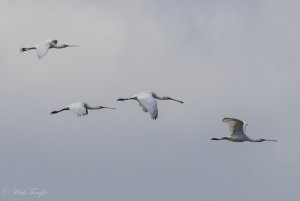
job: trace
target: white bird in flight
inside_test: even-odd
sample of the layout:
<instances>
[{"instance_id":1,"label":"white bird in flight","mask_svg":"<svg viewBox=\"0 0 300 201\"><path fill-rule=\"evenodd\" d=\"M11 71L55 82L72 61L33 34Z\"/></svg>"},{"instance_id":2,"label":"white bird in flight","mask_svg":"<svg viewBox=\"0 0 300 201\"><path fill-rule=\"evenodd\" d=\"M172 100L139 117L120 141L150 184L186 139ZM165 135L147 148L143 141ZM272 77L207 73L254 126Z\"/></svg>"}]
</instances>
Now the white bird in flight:
<instances>
[{"instance_id":1,"label":"white bird in flight","mask_svg":"<svg viewBox=\"0 0 300 201\"><path fill-rule=\"evenodd\" d=\"M22 48L21 47L20 52L22 52L35 49L36 50L38 59L40 59L46 55L49 49L53 48L60 49L68 47L78 47L78 45L67 45L65 44L57 45L57 40L49 40L42 42L38 44L33 47L26 48Z\"/></svg>"},{"instance_id":2,"label":"white bird in flight","mask_svg":"<svg viewBox=\"0 0 300 201\"><path fill-rule=\"evenodd\" d=\"M130 98L120 98L116 100L118 101L133 100L137 100L139 104L144 112L149 112L151 116L152 119L157 119L158 115L158 110L157 101L154 99L165 100L172 100L181 103L183 103L183 101L177 100L167 96L159 97L156 93L152 92L142 92L138 94L137 94Z\"/></svg>"},{"instance_id":3,"label":"white bird in flight","mask_svg":"<svg viewBox=\"0 0 300 201\"><path fill-rule=\"evenodd\" d=\"M229 129L231 133L231 135L227 137L219 138L213 138L210 140L226 140L234 142L245 142L243 141L255 142L272 141L277 142L276 140L264 139L252 139L248 137L245 133L247 122L232 118L224 118L223 121L229 125Z\"/></svg>"},{"instance_id":4,"label":"white bird in flight","mask_svg":"<svg viewBox=\"0 0 300 201\"><path fill-rule=\"evenodd\" d=\"M101 106L97 106L93 107L88 105L87 103L83 102L77 102L79 103L74 103L60 110L56 111L53 111L49 114L55 114L63 111L70 110L75 113L78 117L87 115L88 114L88 110L92 110L103 109L116 109L114 108Z\"/></svg>"}]
</instances>

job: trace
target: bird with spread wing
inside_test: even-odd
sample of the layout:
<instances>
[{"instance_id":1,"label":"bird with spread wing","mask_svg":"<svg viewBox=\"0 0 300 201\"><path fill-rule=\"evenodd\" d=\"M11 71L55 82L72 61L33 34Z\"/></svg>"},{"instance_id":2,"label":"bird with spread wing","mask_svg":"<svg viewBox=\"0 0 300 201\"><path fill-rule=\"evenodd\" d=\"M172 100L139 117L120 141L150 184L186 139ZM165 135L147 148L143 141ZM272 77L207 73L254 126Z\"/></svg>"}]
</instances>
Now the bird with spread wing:
<instances>
[{"instance_id":1,"label":"bird with spread wing","mask_svg":"<svg viewBox=\"0 0 300 201\"><path fill-rule=\"evenodd\" d=\"M64 44L58 45L57 42L59 41L55 40L52 40L52 39L40 43L32 47L26 48L22 48L21 47L20 52L22 52L30 50L36 50L38 59L40 59L46 55L49 49L53 48L60 49L68 47L78 47L78 45L68 45Z\"/></svg>"},{"instance_id":2,"label":"bird with spread wing","mask_svg":"<svg viewBox=\"0 0 300 201\"><path fill-rule=\"evenodd\" d=\"M151 116L151 118L155 120L156 119L158 118L158 108L156 99L163 100L170 100L175 101L181 103L183 103L184 102L176 99L174 99L168 96L159 97L156 93L152 92L148 91L150 92L142 92L133 96L134 97L128 98L121 98L117 99L117 101L134 100L136 100L137 101L144 112L149 112Z\"/></svg>"},{"instance_id":3,"label":"bird with spread wing","mask_svg":"<svg viewBox=\"0 0 300 201\"><path fill-rule=\"evenodd\" d=\"M229 126L230 134L231 132L230 136L221 138L213 138L210 140L227 140L233 142L242 142L246 141L253 142L257 142L270 141L277 142L276 140L264 139L252 139L248 137L245 133L247 122L238 119L232 118L225 118L224 117L223 122L228 124Z\"/></svg>"}]
</instances>

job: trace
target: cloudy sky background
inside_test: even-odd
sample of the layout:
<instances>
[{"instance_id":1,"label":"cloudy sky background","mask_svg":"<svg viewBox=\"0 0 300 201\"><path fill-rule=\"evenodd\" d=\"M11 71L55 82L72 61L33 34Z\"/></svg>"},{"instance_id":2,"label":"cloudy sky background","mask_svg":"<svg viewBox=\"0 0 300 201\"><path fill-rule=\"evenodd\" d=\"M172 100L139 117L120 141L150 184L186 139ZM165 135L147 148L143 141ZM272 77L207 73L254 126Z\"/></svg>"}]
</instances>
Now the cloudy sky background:
<instances>
[{"instance_id":1,"label":"cloudy sky background","mask_svg":"<svg viewBox=\"0 0 300 201\"><path fill-rule=\"evenodd\" d=\"M247 201L298 201L300 181L299 93L300 35L299 18L300 1L263 0L259 1L205 1L101 0L51 1L27 0L1 0L0 5L1 48L0 53L1 130L0 139L0 200L9 201L53 200L91 201L95 200L112 201L197 201L201 200L218 201L232 200ZM115 102L118 97L127 97L144 90L153 90L159 95L165 95L184 100L184 105L167 101L159 101L159 118L153 122L148 114L143 113L136 102ZM224 116L239 118L248 122L247 133L253 138L264 138L277 139L279 143L246 143L212 142L210 138L228 136L228 127L220 121ZM79 118L70 112L61 113L54 116L48 115L52 110L61 108L76 101L85 101L92 105L102 105L116 107L117 111L103 110L90 112L88 116ZM34 51L20 54L19 49L52 38L67 44L79 44L80 48L68 48L61 50L50 50L43 59L38 60ZM48 194L42 197L13 195L15 189L29 189L34 187L47 190Z\"/></svg>"}]
</instances>

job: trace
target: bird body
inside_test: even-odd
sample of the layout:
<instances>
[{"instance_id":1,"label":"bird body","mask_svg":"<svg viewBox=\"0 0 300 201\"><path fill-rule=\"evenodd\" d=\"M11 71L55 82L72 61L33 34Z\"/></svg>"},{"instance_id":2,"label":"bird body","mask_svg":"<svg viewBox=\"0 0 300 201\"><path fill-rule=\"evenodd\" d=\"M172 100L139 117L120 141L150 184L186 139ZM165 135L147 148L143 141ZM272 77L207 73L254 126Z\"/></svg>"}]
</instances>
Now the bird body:
<instances>
[{"instance_id":1,"label":"bird body","mask_svg":"<svg viewBox=\"0 0 300 201\"><path fill-rule=\"evenodd\" d=\"M70 110L78 116L81 117L79 116L84 116L88 114L88 111L87 104L83 102L79 102L71 104L68 107Z\"/></svg>"},{"instance_id":2,"label":"bird body","mask_svg":"<svg viewBox=\"0 0 300 201\"><path fill-rule=\"evenodd\" d=\"M272 141L277 142L276 140L264 139L252 139L248 137L245 133L246 127L248 124L247 122L232 118L225 118L224 117L223 122L228 124L229 125L229 129L231 133L231 135L227 137L219 138L213 138L210 140L226 140L234 142L245 142L243 141L255 142Z\"/></svg>"},{"instance_id":3,"label":"bird body","mask_svg":"<svg viewBox=\"0 0 300 201\"><path fill-rule=\"evenodd\" d=\"M156 99L163 100L172 100L181 103L183 103L183 101L177 100L167 96L160 97L155 93L151 91L146 91L137 94L130 98L120 98L116 101L134 100L138 100L137 101L144 112L149 112L152 119L154 119L154 120L158 118L158 108Z\"/></svg>"},{"instance_id":4,"label":"bird body","mask_svg":"<svg viewBox=\"0 0 300 201\"><path fill-rule=\"evenodd\" d=\"M135 97L136 97L138 102L140 106L144 112L149 112L149 115L150 113L152 119L156 119L158 116L158 109L157 102L153 96L153 92L141 92L143 93L136 94Z\"/></svg>"},{"instance_id":5,"label":"bird body","mask_svg":"<svg viewBox=\"0 0 300 201\"><path fill-rule=\"evenodd\" d=\"M20 52L22 52L34 49L36 50L38 59L40 59L46 55L49 50L49 49L54 48L59 49L69 47L77 47L77 45L67 45L65 44L57 45L57 40L49 39L51 40L48 40L41 42L33 47L27 48L22 48L21 47Z\"/></svg>"},{"instance_id":6,"label":"bird body","mask_svg":"<svg viewBox=\"0 0 300 201\"><path fill-rule=\"evenodd\" d=\"M105 109L103 108L110 109L116 109L114 108L101 106L97 106L93 107L88 105L87 103L83 102L76 102L78 103L73 103L66 107L60 110L56 111L53 111L49 114L55 114L63 111L70 110L78 116L78 117L87 115L88 114L88 110Z\"/></svg>"}]
</instances>

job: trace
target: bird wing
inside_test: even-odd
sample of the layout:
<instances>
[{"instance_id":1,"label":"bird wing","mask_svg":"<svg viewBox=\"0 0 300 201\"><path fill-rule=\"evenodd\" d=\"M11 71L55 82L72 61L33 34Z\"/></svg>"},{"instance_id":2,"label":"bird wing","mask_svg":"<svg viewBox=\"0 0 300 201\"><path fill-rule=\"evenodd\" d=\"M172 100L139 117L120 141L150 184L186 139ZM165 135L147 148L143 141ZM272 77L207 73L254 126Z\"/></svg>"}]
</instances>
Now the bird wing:
<instances>
[{"instance_id":1,"label":"bird wing","mask_svg":"<svg viewBox=\"0 0 300 201\"><path fill-rule=\"evenodd\" d=\"M158 110L157 101L153 98L152 94L141 94L143 95L139 95L137 98L139 104L143 110L145 112L149 112L151 116L152 119L156 119L158 116Z\"/></svg>"},{"instance_id":2,"label":"bird wing","mask_svg":"<svg viewBox=\"0 0 300 201\"><path fill-rule=\"evenodd\" d=\"M51 41L47 40L49 41L47 41L40 43L37 45L36 46L37 55L38 59L40 59L45 56L50 48L51 44Z\"/></svg>"},{"instance_id":3,"label":"bird wing","mask_svg":"<svg viewBox=\"0 0 300 201\"><path fill-rule=\"evenodd\" d=\"M88 110L86 108L83 103L74 103L69 106L70 110L76 114L76 115L80 117L80 116L84 116L88 114Z\"/></svg>"},{"instance_id":4,"label":"bird wing","mask_svg":"<svg viewBox=\"0 0 300 201\"><path fill-rule=\"evenodd\" d=\"M239 133L240 134L244 134L244 125L247 125L247 123L243 121L237 119L231 118L225 118L224 117L223 122L228 124L229 125L229 129L231 133L231 135L234 135Z\"/></svg>"}]
</instances>

